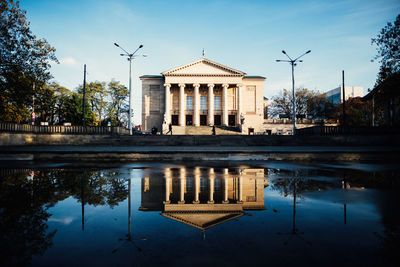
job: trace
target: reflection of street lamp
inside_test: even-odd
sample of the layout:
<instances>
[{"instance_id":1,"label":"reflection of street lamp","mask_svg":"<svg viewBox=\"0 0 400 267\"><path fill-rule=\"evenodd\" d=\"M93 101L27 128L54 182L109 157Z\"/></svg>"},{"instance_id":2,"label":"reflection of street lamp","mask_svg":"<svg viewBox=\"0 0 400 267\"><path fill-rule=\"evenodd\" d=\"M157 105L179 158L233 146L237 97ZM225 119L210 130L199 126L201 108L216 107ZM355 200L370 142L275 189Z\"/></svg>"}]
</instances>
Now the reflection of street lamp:
<instances>
[{"instance_id":1,"label":"reflection of street lamp","mask_svg":"<svg viewBox=\"0 0 400 267\"><path fill-rule=\"evenodd\" d=\"M303 240L307 244L311 246L312 244L311 242L304 239L301 235L305 234L303 233L305 232L299 232L297 228L296 227L296 208L297 186L299 181L300 183L300 181L297 177L293 177L290 182L293 186L293 218L292 229L291 231L287 233L283 233L283 234L291 235L290 236L284 243L286 246L293 237L297 237L301 240ZM278 234L282 234L282 233L278 233Z\"/></svg>"},{"instance_id":2,"label":"reflection of street lamp","mask_svg":"<svg viewBox=\"0 0 400 267\"><path fill-rule=\"evenodd\" d=\"M132 236L131 227L131 196L132 188L131 190L132 185L132 181L130 177L128 180L128 234L126 234L126 239L124 239L120 238L119 241L125 241L112 251L112 253L116 253L119 249L127 243L131 243L140 253L142 250L142 249L136 245ZM145 240L143 237L142 240Z\"/></svg>"},{"instance_id":3,"label":"reflection of street lamp","mask_svg":"<svg viewBox=\"0 0 400 267\"><path fill-rule=\"evenodd\" d=\"M276 62L288 62L291 64L292 68L292 96L293 114L293 135L295 135L296 123L296 117L295 100L294 77L294 66L296 66L295 62L301 62L303 61L298 59L312 51L310 50L309 50L300 56L293 60L283 49L282 52L282 53L286 55L289 59L290 60L276 60Z\"/></svg>"},{"instance_id":4,"label":"reflection of street lamp","mask_svg":"<svg viewBox=\"0 0 400 267\"><path fill-rule=\"evenodd\" d=\"M129 132L131 136L132 134L132 127L131 123L132 119L132 95L131 90L132 92L131 85L131 77L132 61L134 57L138 56L140 55L135 55L135 54L139 49L143 47L143 45L140 45L133 53L129 53L124 49L116 43L113 44L118 47L126 53L124 54L119 54L122 56L127 56L127 58L129 62L129 105L128 122ZM141 55L145 57L148 55Z\"/></svg>"}]
</instances>

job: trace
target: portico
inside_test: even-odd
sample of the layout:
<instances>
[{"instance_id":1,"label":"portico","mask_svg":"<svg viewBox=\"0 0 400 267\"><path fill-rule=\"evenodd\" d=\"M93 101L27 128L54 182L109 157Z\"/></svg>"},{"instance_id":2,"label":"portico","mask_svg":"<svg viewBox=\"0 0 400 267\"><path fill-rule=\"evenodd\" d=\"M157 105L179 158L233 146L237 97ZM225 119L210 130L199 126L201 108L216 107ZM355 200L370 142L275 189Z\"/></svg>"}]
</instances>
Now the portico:
<instances>
[{"instance_id":1,"label":"portico","mask_svg":"<svg viewBox=\"0 0 400 267\"><path fill-rule=\"evenodd\" d=\"M235 126L240 124L240 117L238 116L241 112L239 97L242 84L213 84L215 83L201 84L198 83L190 84L181 83L177 84L172 84L164 83L165 95L165 124L169 125L171 123L172 125L187 126L191 125L196 126L212 125ZM232 107L228 108L228 87L230 91L230 96L238 101L233 103ZM178 105L171 104L172 101L178 102ZM231 120L228 120L229 116L231 116Z\"/></svg>"},{"instance_id":2,"label":"portico","mask_svg":"<svg viewBox=\"0 0 400 267\"><path fill-rule=\"evenodd\" d=\"M263 123L263 83L266 78L259 76L246 76L245 73L203 58L187 65L163 72L161 76L141 75L143 100L142 121L144 130L148 131L153 127L161 128L163 133L167 133L170 125L177 127L222 126L240 127L242 129L245 121L251 122L257 127Z\"/></svg>"}]
</instances>

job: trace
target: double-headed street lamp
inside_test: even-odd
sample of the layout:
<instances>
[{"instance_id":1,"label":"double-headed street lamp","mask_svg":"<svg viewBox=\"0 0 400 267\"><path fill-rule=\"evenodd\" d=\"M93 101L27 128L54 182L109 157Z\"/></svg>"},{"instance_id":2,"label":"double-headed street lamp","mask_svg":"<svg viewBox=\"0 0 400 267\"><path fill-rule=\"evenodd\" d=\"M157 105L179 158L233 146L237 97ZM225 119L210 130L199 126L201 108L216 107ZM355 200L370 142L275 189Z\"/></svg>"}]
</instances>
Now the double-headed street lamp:
<instances>
[{"instance_id":1,"label":"double-headed street lamp","mask_svg":"<svg viewBox=\"0 0 400 267\"><path fill-rule=\"evenodd\" d=\"M311 50L309 50L295 59L294 60L283 50L282 49L282 53L286 55L289 59L290 60L276 60L276 62L288 62L291 64L292 68L292 97L293 103L292 101L293 109L293 135L295 135L296 127L296 117L295 98L295 94L294 83L295 85L294 78L294 66L296 66L295 62L302 62L302 60L298 60L302 57L307 54L311 52Z\"/></svg>"},{"instance_id":2,"label":"double-headed street lamp","mask_svg":"<svg viewBox=\"0 0 400 267\"><path fill-rule=\"evenodd\" d=\"M132 53L128 53L126 50L116 43L113 44L118 47L126 53L122 54L119 55L123 56L126 56L128 61L129 61L129 105L128 122L129 132L131 136L132 134L132 127L131 123L132 119L132 94L131 77L132 61L134 57L141 56L139 55L135 55L137 51L143 47L143 45L141 45ZM142 56L146 57L148 55L142 55Z\"/></svg>"}]
</instances>

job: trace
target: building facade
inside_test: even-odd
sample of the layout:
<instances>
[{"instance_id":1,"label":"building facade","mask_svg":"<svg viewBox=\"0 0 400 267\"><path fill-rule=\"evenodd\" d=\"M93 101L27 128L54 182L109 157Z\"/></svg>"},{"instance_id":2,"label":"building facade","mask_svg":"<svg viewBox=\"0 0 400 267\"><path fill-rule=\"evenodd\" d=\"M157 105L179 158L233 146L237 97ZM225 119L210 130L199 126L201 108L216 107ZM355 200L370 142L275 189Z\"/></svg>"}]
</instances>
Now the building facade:
<instances>
[{"instance_id":1,"label":"building facade","mask_svg":"<svg viewBox=\"0 0 400 267\"><path fill-rule=\"evenodd\" d=\"M335 88L326 92L327 98L328 100L334 104L339 104L343 102L343 91L342 86ZM364 91L363 87L357 86L345 86L345 92L346 96L345 98L346 100L350 98L359 97L363 97L364 95Z\"/></svg>"},{"instance_id":2,"label":"building facade","mask_svg":"<svg viewBox=\"0 0 400 267\"><path fill-rule=\"evenodd\" d=\"M160 75L145 75L140 77L142 84L142 119L143 131L149 132L154 127L165 134L170 130L172 125L174 134L187 134L187 128L191 128L196 135L196 127L205 126L217 126L236 127L244 134L261 131L264 117L263 86L266 77L256 76L248 76L243 72L239 71L204 58L197 61L164 72Z\"/></svg>"}]
</instances>

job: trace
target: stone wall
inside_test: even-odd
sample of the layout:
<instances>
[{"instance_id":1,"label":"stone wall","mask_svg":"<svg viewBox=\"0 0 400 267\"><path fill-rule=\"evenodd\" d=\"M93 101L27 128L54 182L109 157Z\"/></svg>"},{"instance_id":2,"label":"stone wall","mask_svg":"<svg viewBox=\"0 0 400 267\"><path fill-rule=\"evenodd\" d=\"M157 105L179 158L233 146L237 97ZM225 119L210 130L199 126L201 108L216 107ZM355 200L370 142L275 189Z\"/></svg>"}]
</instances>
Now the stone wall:
<instances>
[{"instance_id":1,"label":"stone wall","mask_svg":"<svg viewBox=\"0 0 400 267\"><path fill-rule=\"evenodd\" d=\"M32 145L85 145L106 142L114 137L107 135L92 135L70 134L45 134L23 133L0 133L0 146L9 146Z\"/></svg>"},{"instance_id":2,"label":"stone wall","mask_svg":"<svg viewBox=\"0 0 400 267\"><path fill-rule=\"evenodd\" d=\"M400 139L397 134L377 135L348 135L326 136L315 135L309 136L304 136L254 135L203 135L199 136L193 135L139 135L135 136L101 135L78 135L56 134L10 133L0 133L0 146L46 145L81 145L104 146L231 146L235 147L240 146L400 146Z\"/></svg>"}]
</instances>

